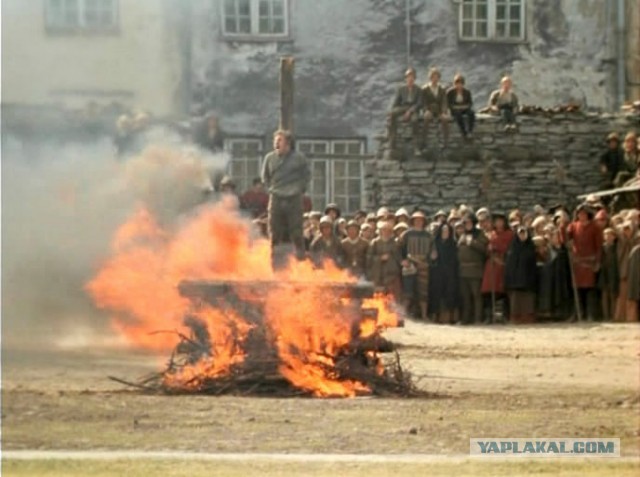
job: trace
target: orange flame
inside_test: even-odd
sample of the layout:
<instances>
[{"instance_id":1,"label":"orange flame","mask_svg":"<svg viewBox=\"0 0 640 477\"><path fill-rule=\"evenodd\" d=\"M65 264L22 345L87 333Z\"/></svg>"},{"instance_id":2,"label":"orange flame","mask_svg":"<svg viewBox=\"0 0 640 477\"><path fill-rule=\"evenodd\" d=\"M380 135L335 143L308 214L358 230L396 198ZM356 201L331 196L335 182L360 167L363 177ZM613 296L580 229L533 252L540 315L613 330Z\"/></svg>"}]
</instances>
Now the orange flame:
<instances>
[{"instance_id":1,"label":"orange flame","mask_svg":"<svg viewBox=\"0 0 640 477\"><path fill-rule=\"evenodd\" d=\"M147 210L142 209L116 231L112 245L113 253L86 287L98 307L116 313L112 323L115 331L125 336L132 345L164 352L173 348L178 338L175 333L150 334L154 332L184 330L183 318L188 315L195 316L205 323L210 335L211 349L202 359L166 377L165 384L171 389L198 389L206 379L227 375L247 357L243 345L253 325L251 319L227 308L204 305L179 295L178 284L184 280L238 281L234 291L242 301L264 305L264 324L280 359L279 372L295 386L319 396L352 396L370 391L364 383L340 378L337 365L355 337L369 337L380 328L398 325L398 320L387 298L379 296L364 301L363 306L378 309L378 318L355 321L359 315L349 300L337 300L328 285L355 281L346 272L329 263L321 270L314 269L310 261L291 261L287 269L274 273L271 268L270 247L268 240L252 238L249 222L239 216L233 199L199 209L174 230L161 227ZM243 287L242 283L249 280L269 283L270 287L263 292Z\"/></svg>"}]
</instances>

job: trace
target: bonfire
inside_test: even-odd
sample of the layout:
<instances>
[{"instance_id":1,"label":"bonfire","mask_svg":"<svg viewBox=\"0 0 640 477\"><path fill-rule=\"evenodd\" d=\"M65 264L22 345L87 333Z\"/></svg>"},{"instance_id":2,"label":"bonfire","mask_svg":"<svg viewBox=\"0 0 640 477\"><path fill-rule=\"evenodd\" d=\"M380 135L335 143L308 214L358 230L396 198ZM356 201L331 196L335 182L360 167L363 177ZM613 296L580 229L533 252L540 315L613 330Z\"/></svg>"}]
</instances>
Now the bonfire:
<instances>
[{"instance_id":1,"label":"bonfire","mask_svg":"<svg viewBox=\"0 0 640 477\"><path fill-rule=\"evenodd\" d=\"M118 378L114 379L147 391L169 393L246 394L287 396L348 397L372 394L410 396L418 392L409 374L403 371L393 345L381 335L386 328L401 326L401 318L391 298L376 292L371 283L359 281L329 263L319 270L309 261L291 260L286 268L274 272L271 267L269 242L263 238L255 236L248 221L239 215L234 201L230 199L202 207L188 218L183 218L179 227L161 227L149 211L142 208L116 232L112 245L113 253L86 287L97 306L112 313L112 327L135 347L151 349L170 357L163 370L133 382Z\"/></svg>"}]
</instances>

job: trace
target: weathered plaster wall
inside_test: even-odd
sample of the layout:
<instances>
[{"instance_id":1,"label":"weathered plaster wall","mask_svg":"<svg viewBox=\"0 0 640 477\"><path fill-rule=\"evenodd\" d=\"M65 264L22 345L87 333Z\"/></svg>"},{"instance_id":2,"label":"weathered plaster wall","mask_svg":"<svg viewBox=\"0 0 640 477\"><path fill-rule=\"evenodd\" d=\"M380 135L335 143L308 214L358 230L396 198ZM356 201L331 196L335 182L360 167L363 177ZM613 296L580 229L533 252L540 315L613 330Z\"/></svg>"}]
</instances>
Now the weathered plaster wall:
<instances>
[{"instance_id":1,"label":"weathered plaster wall","mask_svg":"<svg viewBox=\"0 0 640 477\"><path fill-rule=\"evenodd\" d=\"M520 132L515 134L505 133L498 118L479 114L474 143L465 143L453 124L450 146L444 150L439 149L435 130L430 131L428 141L431 146L424 157L408 156L405 162L390 158L384 139L373 162L368 163L365 188L370 209L385 205L394 207L407 206L422 206L432 212L461 203L471 204L475 206L488 205L499 210L519 206L529 208L534 204L549 205L553 203L574 201L577 195L599 189L598 163L600 155L605 149L605 136L613 130L622 135L630 130L640 131L640 117L572 113L549 116L519 116Z\"/></svg>"},{"instance_id":2,"label":"weathered plaster wall","mask_svg":"<svg viewBox=\"0 0 640 477\"><path fill-rule=\"evenodd\" d=\"M178 36L179 26L175 20L180 9L179 0L121 0L118 4L118 23L113 32L101 33L87 31L47 32L45 18L45 1L4 0L2 4L2 88L2 103L28 107L81 109L92 103L103 106L116 102L131 108L140 108L159 116L168 116L181 113L184 100L181 96L182 56Z\"/></svg>"},{"instance_id":3,"label":"weathered plaster wall","mask_svg":"<svg viewBox=\"0 0 640 477\"><path fill-rule=\"evenodd\" d=\"M396 83L401 80L407 61L404 0L291 0L291 41L272 43L232 42L222 39L217 1L193 0L193 104L196 109L214 109L220 112L227 128L239 133L266 133L278 124L278 57L291 53L296 59L296 129L298 134L309 136L372 136L383 127L384 117ZM458 40L458 2L450 0L412 0L412 63L418 68L420 81L424 81L429 65L438 65L447 81L458 71L463 72L479 106L483 105L503 73L511 73L523 103L548 106L575 100L588 108L608 109L613 105L611 51L610 16L605 3L598 0L528 0L526 42L521 44L503 44L484 42L462 42Z\"/></svg>"}]
</instances>

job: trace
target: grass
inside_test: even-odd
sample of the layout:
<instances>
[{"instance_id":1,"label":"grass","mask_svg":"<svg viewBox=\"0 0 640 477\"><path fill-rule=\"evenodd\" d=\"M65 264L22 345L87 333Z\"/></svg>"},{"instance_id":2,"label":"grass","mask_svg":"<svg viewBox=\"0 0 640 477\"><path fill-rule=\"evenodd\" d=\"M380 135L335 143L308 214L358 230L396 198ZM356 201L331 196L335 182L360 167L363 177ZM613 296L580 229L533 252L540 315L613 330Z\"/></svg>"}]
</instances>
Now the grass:
<instances>
[{"instance_id":1,"label":"grass","mask_svg":"<svg viewBox=\"0 0 640 477\"><path fill-rule=\"evenodd\" d=\"M510 476L577 476L584 477L605 475L609 476L634 477L640 473L640 463L605 461L556 461L550 462L538 461L492 462L464 461L460 463L398 464L338 463L292 463L161 460L79 461L68 460L34 461L9 460L2 463L2 475L8 477L71 477L152 476L175 477L181 476L198 477L222 476L227 477L283 477L303 475L307 477L358 477L364 475L368 477L390 477L423 475L436 476Z\"/></svg>"},{"instance_id":2,"label":"grass","mask_svg":"<svg viewBox=\"0 0 640 477\"><path fill-rule=\"evenodd\" d=\"M155 450L169 449L214 452L389 453L468 453L470 437L564 436L569 437L620 437L623 455L639 448L637 406L625 408L615 405L620 395L604 402L600 396L583 395L569 400L560 395L535 397L470 395L462 397L431 399L379 399L345 400L281 399L191 396L146 396L133 393L45 393L15 390L2 392L2 414L3 449L122 449Z\"/></svg>"}]
</instances>

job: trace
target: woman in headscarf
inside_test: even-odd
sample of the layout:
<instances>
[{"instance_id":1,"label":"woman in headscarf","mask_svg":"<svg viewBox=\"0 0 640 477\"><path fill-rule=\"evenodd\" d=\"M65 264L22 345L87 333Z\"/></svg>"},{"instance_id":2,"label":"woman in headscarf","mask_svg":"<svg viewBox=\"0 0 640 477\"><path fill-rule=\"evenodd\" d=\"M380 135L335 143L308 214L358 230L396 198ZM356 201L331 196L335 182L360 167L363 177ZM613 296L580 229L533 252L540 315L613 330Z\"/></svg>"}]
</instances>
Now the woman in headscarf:
<instances>
[{"instance_id":1,"label":"woman in headscarf","mask_svg":"<svg viewBox=\"0 0 640 477\"><path fill-rule=\"evenodd\" d=\"M531 323L535 321L536 296L537 271L535 246L526 227L519 226L506 256L505 269L505 287L509 295L510 309L510 318L512 323Z\"/></svg>"},{"instance_id":2,"label":"woman in headscarf","mask_svg":"<svg viewBox=\"0 0 640 477\"><path fill-rule=\"evenodd\" d=\"M437 320L439 323L450 324L457 321L458 310L460 302L459 277L459 270L458 251L453 228L446 222L439 226L435 235L435 246L437 254L437 266L433 268L432 282L434 286L433 301L433 308L437 314Z\"/></svg>"}]
</instances>

